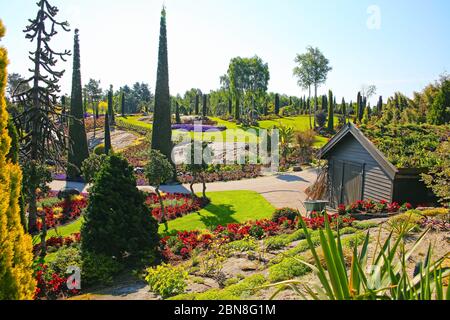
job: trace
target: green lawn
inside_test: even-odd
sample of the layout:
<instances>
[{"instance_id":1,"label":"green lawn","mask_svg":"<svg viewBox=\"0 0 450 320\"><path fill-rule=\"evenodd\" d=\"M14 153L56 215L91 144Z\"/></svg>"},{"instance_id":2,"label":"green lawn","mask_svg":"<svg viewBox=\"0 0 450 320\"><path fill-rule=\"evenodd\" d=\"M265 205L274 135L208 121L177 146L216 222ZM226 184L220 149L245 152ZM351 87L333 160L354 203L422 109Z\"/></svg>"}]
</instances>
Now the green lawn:
<instances>
[{"instance_id":1,"label":"green lawn","mask_svg":"<svg viewBox=\"0 0 450 320\"><path fill-rule=\"evenodd\" d=\"M183 231L198 230L213 229L219 225L224 225L230 223L240 223L252 220L257 220L266 218L270 218L275 209L267 200L257 193L252 191L228 191L224 192L211 192L206 194L211 200L211 204L206 207L197 213L190 214L178 219L169 222L169 233L174 230ZM164 229L164 225L160 225L160 233Z\"/></svg>"},{"instance_id":2,"label":"green lawn","mask_svg":"<svg viewBox=\"0 0 450 320\"><path fill-rule=\"evenodd\" d=\"M189 134L189 138L199 140L222 142L225 141L231 142L233 140L237 142L250 142L257 141L257 137L260 129L269 129L273 127L282 125L292 127L297 131L305 131L309 129L309 116L305 115L299 116L282 118L275 120L267 120L259 121L259 126L257 127L245 128L233 122L231 122L214 117L210 117L212 120L217 122L218 126L224 126L228 129L233 129L220 132L197 133L191 132ZM125 118L120 117L118 118L132 125L138 126L143 129L151 129L152 125L148 123L140 121L139 120L143 116L129 116ZM324 145L329 140L326 138L321 136L317 136L315 146L320 147ZM187 134L177 130L173 130L173 140L175 141ZM230 133L235 133L237 137L233 139ZM339 119L335 118L335 123L337 123Z\"/></svg>"},{"instance_id":3,"label":"green lawn","mask_svg":"<svg viewBox=\"0 0 450 320\"><path fill-rule=\"evenodd\" d=\"M169 232L176 230L183 231L211 229L220 224L236 223L267 218L270 218L275 209L270 203L257 193L252 191L228 191L224 192L216 192L206 193L212 203L197 213L193 213L169 222ZM64 237L79 232L84 219L80 218L74 222L58 228L57 231L51 230L47 233L47 238L59 235ZM40 242L39 236L35 236L33 240L35 244ZM160 231L161 233L165 227L161 226Z\"/></svg>"}]
</instances>

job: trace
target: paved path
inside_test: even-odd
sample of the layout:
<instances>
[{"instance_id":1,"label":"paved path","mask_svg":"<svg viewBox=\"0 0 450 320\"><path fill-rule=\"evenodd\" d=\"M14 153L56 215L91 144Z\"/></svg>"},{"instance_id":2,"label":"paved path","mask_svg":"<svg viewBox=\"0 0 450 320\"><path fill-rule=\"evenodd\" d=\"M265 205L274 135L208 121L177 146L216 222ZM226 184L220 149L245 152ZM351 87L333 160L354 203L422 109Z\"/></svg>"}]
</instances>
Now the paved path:
<instances>
[{"instance_id":1,"label":"paved path","mask_svg":"<svg viewBox=\"0 0 450 320\"><path fill-rule=\"evenodd\" d=\"M239 190L247 190L256 191L269 201L275 208L288 207L295 208L305 212L302 203L306 198L304 191L309 186L314 183L317 177L317 172L313 168L299 173L292 173L280 174L245 180L224 182L207 183L207 192ZM54 181L50 184L51 190L59 190L65 187L74 188L80 191L87 192L87 186L85 184L59 181ZM165 192L189 193L189 185L174 185L170 186L162 186L161 189ZM196 184L193 189L197 192L201 192L202 188L201 184ZM138 189L149 191L154 191L152 187L145 186Z\"/></svg>"}]
</instances>

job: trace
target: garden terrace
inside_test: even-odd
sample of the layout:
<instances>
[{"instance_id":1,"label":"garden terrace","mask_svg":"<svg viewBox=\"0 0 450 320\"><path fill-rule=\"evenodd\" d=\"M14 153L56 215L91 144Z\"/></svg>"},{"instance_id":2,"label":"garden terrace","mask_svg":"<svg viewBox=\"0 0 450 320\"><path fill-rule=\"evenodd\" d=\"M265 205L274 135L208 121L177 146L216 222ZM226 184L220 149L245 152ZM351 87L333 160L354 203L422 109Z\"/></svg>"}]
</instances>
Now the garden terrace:
<instances>
[{"instance_id":1,"label":"garden terrace","mask_svg":"<svg viewBox=\"0 0 450 320\"><path fill-rule=\"evenodd\" d=\"M391 125L382 125L378 123L376 124L363 125L359 128L364 134L387 158L390 162L398 168L406 169L421 168L428 168L432 166L437 162L434 153L440 144L450 138L450 126L437 126L425 124Z\"/></svg>"}]
</instances>

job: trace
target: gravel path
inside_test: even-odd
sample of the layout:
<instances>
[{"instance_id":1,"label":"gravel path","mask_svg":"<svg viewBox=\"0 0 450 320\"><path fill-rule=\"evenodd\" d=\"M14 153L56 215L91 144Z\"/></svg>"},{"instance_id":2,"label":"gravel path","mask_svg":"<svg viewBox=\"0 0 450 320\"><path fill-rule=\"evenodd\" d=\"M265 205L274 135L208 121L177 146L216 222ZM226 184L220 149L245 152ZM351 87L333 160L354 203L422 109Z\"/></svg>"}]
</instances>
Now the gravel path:
<instances>
[{"instance_id":1,"label":"gravel path","mask_svg":"<svg viewBox=\"0 0 450 320\"><path fill-rule=\"evenodd\" d=\"M316 170L310 169L302 172L294 173L283 173L252 179L236 181L211 183L207 184L207 192L242 190L248 190L257 192L269 201L275 208L288 207L295 208L305 212L302 203L306 198L304 191L310 185L315 182L317 175ZM74 188L80 191L87 192L88 187L84 184L61 181L53 181L50 185L51 189L58 191L65 187ZM165 192L189 193L189 185L171 185L160 187ZM153 191L153 188L148 186L138 187L146 191ZM201 185L197 184L193 186L195 191L201 191Z\"/></svg>"}]
</instances>

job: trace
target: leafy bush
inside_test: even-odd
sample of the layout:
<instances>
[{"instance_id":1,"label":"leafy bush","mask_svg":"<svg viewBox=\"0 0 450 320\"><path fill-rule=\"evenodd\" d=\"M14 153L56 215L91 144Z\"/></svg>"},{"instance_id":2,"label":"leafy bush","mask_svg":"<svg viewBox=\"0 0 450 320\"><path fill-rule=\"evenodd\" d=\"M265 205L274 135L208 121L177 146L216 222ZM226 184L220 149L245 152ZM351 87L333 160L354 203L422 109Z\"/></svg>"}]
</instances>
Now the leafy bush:
<instances>
[{"instance_id":1,"label":"leafy bush","mask_svg":"<svg viewBox=\"0 0 450 320\"><path fill-rule=\"evenodd\" d=\"M293 221L298 217L301 215L297 209L287 208L280 208L282 209L278 209L273 213L272 217L272 221L274 222L278 222L281 218L285 218L290 220Z\"/></svg>"},{"instance_id":2,"label":"leafy bush","mask_svg":"<svg viewBox=\"0 0 450 320\"><path fill-rule=\"evenodd\" d=\"M176 295L181 294L185 291L187 285L186 281L188 277L188 274L182 266L178 266L176 267L169 264L162 264L155 268L151 268L147 269L147 275L145 279L148 283L151 291L156 293L165 298Z\"/></svg>"},{"instance_id":3,"label":"leafy bush","mask_svg":"<svg viewBox=\"0 0 450 320\"><path fill-rule=\"evenodd\" d=\"M340 234L343 235L353 234L357 232L358 230L356 228L350 227L345 227L340 230Z\"/></svg>"},{"instance_id":4,"label":"leafy bush","mask_svg":"<svg viewBox=\"0 0 450 320\"><path fill-rule=\"evenodd\" d=\"M422 211L421 214L427 217L439 217L443 216L444 217L450 215L450 209L446 208L436 208L434 209L430 209Z\"/></svg>"},{"instance_id":5,"label":"leafy bush","mask_svg":"<svg viewBox=\"0 0 450 320\"><path fill-rule=\"evenodd\" d=\"M100 144L98 145L94 148L93 153L98 156L106 154L105 153L105 146L104 144Z\"/></svg>"},{"instance_id":6,"label":"leafy bush","mask_svg":"<svg viewBox=\"0 0 450 320\"><path fill-rule=\"evenodd\" d=\"M277 236L271 237L265 240L264 243L267 249L270 250L278 250L283 248L287 246L290 242L288 236L289 235L279 235L281 236Z\"/></svg>"},{"instance_id":7,"label":"leafy bush","mask_svg":"<svg viewBox=\"0 0 450 320\"><path fill-rule=\"evenodd\" d=\"M88 183L92 183L94 180L95 175L100 171L101 167L105 161L107 157L105 154L96 155L95 153L89 156L90 157L83 161L81 170L83 179Z\"/></svg>"},{"instance_id":8,"label":"leafy bush","mask_svg":"<svg viewBox=\"0 0 450 320\"><path fill-rule=\"evenodd\" d=\"M97 254L86 252L82 252L82 281L90 285L94 285L99 284L104 285L108 285L113 283L113 277L123 270L122 266L115 258L109 257L105 255Z\"/></svg>"},{"instance_id":9,"label":"leafy bush","mask_svg":"<svg viewBox=\"0 0 450 320\"><path fill-rule=\"evenodd\" d=\"M61 248L56 252L55 257L49 264L49 270L53 273L61 274L62 275L66 274L67 269L72 266L81 268L82 264L82 261L80 252L80 248L77 246L66 246Z\"/></svg>"},{"instance_id":10,"label":"leafy bush","mask_svg":"<svg viewBox=\"0 0 450 320\"><path fill-rule=\"evenodd\" d=\"M288 280L292 279L296 277L301 276L309 272L311 270L304 263L300 262L298 258L293 257L289 257L284 259L279 263L270 267L269 270L269 281L273 283L276 282Z\"/></svg>"},{"instance_id":11,"label":"leafy bush","mask_svg":"<svg viewBox=\"0 0 450 320\"><path fill-rule=\"evenodd\" d=\"M320 111L315 114L316 122L319 128L323 128L325 126L327 119L327 114L325 112L321 111Z\"/></svg>"},{"instance_id":12,"label":"leafy bush","mask_svg":"<svg viewBox=\"0 0 450 320\"><path fill-rule=\"evenodd\" d=\"M379 223L371 221L354 221L351 226L359 230L365 230L377 227L379 226Z\"/></svg>"},{"instance_id":13,"label":"leafy bush","mask_svg":"<svg viewBox=\"0 0 450 320\"><path fill-rule=\"evenodd\" d=\"M257 244L256 242L253 238L249 237L245 238L245 239L232 242L227 245L229 249L240 252L255 251L257 248Z\"/></svg>"}]
</instances>

